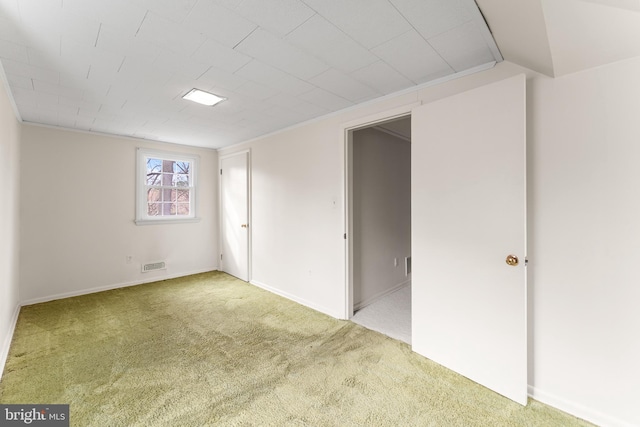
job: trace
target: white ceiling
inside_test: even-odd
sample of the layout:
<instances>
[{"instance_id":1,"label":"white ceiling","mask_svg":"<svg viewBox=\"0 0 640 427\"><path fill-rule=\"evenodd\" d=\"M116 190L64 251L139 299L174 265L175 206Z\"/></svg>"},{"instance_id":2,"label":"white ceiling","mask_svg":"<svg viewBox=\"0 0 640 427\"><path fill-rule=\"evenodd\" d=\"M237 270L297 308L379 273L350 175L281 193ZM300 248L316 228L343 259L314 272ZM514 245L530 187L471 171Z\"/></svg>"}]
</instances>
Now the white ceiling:
<instances>
[{"instance_id":1,"label":"white ceiling","mask_svg":"<svg viewBox=\"0 0 640 427\"><path fill-rule=\"evenodd\" d=\"M0 58L14 99L23 121L214 148L227 146L451 74L502 59L473 0L0 0ZM203 107L180 98L194 87L229 98L215 107Z\"/></svg>"}]
</instances>

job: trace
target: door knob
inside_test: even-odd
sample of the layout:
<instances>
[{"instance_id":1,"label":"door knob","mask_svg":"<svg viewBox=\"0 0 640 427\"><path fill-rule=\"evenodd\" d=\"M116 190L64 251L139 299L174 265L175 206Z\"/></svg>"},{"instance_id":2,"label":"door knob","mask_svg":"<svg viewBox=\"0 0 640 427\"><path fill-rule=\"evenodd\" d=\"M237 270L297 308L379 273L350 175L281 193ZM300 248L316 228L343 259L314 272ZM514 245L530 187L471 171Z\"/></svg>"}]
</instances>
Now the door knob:
<instances>
[{"instance_id":1,"label":"door knob","mask_svg":"<svg viewBox=\"0 0 640 427\"><path fill-rule=\"evenodd\" d=\"M241 227L244 228L248 228L248 224L242 224Z\"/></svg>"},{"instance_id":2,"label":"door knob","mask_svg":"<svg viewBox=\"0 0 640 427\"><path fill-rule=\"evenodd\" d=\"M518 257L514 255L508 255L506 259L506 263L511 266L517 266L519 262Z\"/></svg>"}]
</instances>

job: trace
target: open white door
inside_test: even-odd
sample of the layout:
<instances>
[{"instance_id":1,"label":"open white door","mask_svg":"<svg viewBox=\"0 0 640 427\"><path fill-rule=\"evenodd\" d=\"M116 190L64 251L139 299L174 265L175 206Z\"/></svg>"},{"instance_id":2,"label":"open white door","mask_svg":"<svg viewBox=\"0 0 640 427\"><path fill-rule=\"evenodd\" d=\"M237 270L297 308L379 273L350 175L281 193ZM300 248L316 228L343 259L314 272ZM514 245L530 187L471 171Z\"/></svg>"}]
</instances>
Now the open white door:
<instances>
[{"instance_id":1,"label":"open white door","mask_svg":"<svg viewBox=\"0 0 640 427\"><path fill-rule=\"evenodd\" d=\"M413 350L521 404L527 404L526 268L525 87L525 75L520 75L418 107L412 111L412 244L413 267L412 298L412 338ZM506 261L509 254L518 257L518 265L509 265Z\"/></svg>"},{"instance_id":2,"label":"open white door","mask_svg":"<svg viewBox=\"0 0 640 427\"><path fill-rule=\"evenodd\" d=\"M221 270L245 281L249 281L249 237L248 172L248 151L226 157L220 159L221 220Z\"/></svg>"}]
</instances>

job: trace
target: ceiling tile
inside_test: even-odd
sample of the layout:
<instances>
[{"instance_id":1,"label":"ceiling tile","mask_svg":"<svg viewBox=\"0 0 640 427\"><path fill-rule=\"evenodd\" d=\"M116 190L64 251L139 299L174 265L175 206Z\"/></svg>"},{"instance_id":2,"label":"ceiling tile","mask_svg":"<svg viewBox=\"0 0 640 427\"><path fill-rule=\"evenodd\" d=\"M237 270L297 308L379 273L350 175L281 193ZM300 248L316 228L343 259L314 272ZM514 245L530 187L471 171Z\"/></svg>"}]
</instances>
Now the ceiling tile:
<instances>
[{"instance_id":1,"label":"ceiling tile","mask_svg":"<svg viewBox=\"0 0 640 427\"><path fill-rule=\"evenodd\" d=\"M16 75L8 73L5 73L10 87L14 88L18 88L30 90L33 90L33 83L32 79L21 75Z\"/></svg>"},{"instance_id":2,"label":"ceiling tile","mask_svg":"<svg viewBox=\"0 0 640 427\"><path fill-rule=\"evenodd\" d=\"M414 83L410 80L391 67L386 63L382 61L378 61L370 65L362 68L350 74L358 80L368 85L383 94L387 94L395 92L413 85Z\"/></svg>"},{"instance_id":3,"label":"ceiling tile","mask_svg":"<svg viewBox=\"0 0 640 427\"><path fill-rule=\"evenodd\" d=\"M97 41L96 47L102 50L115 53L130 57L138 57L156 59L163 50L160 46L146 40L136 37L124 35L111 26L102 25Z\"/></svg>"},{"instance_id":4,"label":"ceiling tile","mask_svg":"<svg viewBox=\"0 0 640 427\"><path fill-rule=\"evenodd\" d=\"M28 62L28 55L26 46L20 45L9 41L1 40L0 38L0 58L4 58L21 62Z\"/></svg>"},{"instance_id":5,"label":"ceiling tile","mask_svg":"<svg viewBox=\"0 0 640 427\"><path fill-rule=\"evenodd\" d=\"M26 39L24 36L24 31L19 25L17 19L12 18L8 18L0 16L0 39L12 42L19 44L26 44Z\"/></svg>"},{"instance_id":6,"label":"ceiling tile","mask_svg":"<svg viewBox=\"0 0 640 427\"><path fill-rule=\"evenodd\" d=\"M233 48L248 35L258 27L255 24L224 7L215 4L210 0L200 0L192 10L188 17L184 21L184 26L215 40L228 47Z\"/></svg>"},{"instance_id":7,"label":"ceiling tile","mask_svg":"<svg viewBox=\"0 0 640 427\"><path fill-rule=\"evenodd\" d=\"M232 73L236 71L246 64L251 61L251 57L250 57L208 38L192 56L193 59L206 64L212 65L218 68Z\"/></svg>"},{"instance_id":8,"label":"ceiling tile","mask_svg":"<svg viewBox=\"0 0 640 427\"><path fill-rule=\"evenodd\" d=\"M236 72L236 74L254 82L260 83L279 90L287 94L295 96L312 90L315 88L313 85L259 61L254 60Z\"/></svg>"},{"instance_id":9,"label":"ceiling tile","mask_svg":"<svg viewBox=\"0 0 640 427\"><path fill-rule=\"evenodd\" d=\"M364 99L369 99L374 96L381 95L368 86L356 80L352 77L341 72L335 69L330 69L310 80L313 84L334 94L353 102L357 102Z\"/></svg>"},{"instance_id":10,"label":"ceiling tile","mask_svg":"<svg viewBox=\"0 0 640 427\"><path fill-rule=\"evenodd\" d=\"M164 70L170 73L177 73L192 79L196 79L205 73L210 67L210 65L197 61L186 56L169 51L163 51L154 62L153 67Z\"/></svg>"},{"instance_id":11,"label":"ceiling tile","mask_svg":"<svg viewBox=\"0 0 640 427\"><path fill-rule=\"evenodd\" d=\"M415 30L412 30L372 50L389 65L411 80L415 83L421 83L428 80L431 76L438 75L440 76L453 73L453 70L435 51Z\"/></svg>"},{"instance_id":12,"label":"ceiling tile","mask_svg":"<svg viewBox=\"0 0 640 427\"><path fill-rule=\"evenodd\" d=\"M465 6L460 0L389 0L422 36L426 39L428 39L465 23L472 19Z\"/></svg>"},{"instance_id":13,"label":"ceiling tile","mask_svg":"<svg viewBox=\"0 0 640 427\"><path fill-rule=\"evenodd\" d=\"M343 32L319 15L316 15L293 31L285 39L307 52L321 59L326 63L337 69L347 72L353 71L375 62L378 58L369 51L350 38Z\"/></svg>"},{"instance_id":14,"label":"ceiling tile","mask_svg":"<svg viewBox=\"0 0 640 427\"><path fill-rule=\"evenodd\" d=\"M204 36L194 31L188 26L181 26L152 12L148 12L136 36L165 48L174 52L189 56L195 52L205 40Z\"/></svg>"},{"instance_id":15,"label":"ceiling tile","mask_svg":"<svg viewBox=\"0 0 640 427\"><path fill-rule=\"evenodd\" d=\"M493 61L493 56L474 22L469 22L430 39L429 43L452 68L456 71L460 71Z\"/></svg>"},{"instance_id":16,"label":"ceiling tile","mask_svg":"<svg viewBox=\"0 0 640 427\"><path fill-rule=\"evenodd\" d=\"M158 15L175 22L180 22L186 18L198 1L199 0L133 0L133 3Z\"/></svg>"},{"instance_id":17,"label":"ceiling tile","mask_svg":"<svg viewBox=\"0 0 640 427\"><path fill-rule=\"evenodd\" d=\"M105 26L110 27L124 37L133 37L139 28L147 12L147 8L135 4L129 0L64 0L63 5L63 11L73 14L81 19L88 20L92 20L102 24L103 30Z\"/></svg>"},{"instance_id":18,"label":"ceiling tile","mask_svg":"<svg viewBox=\"0 0 640 427\"><path fill-rule=\"evenodd\" d=\"M216 89L225 89L233 91L238 87L247 82L245 78L214 67L210 67L203 75L198 78L198 80Z\"/></svg>"},{"instance_id":19,"label":"ceiling tile","mask_svg":"<svg viewBox=\"0 0 640 427\"><path fill-rule=\"evenodd\" d=\"M32 81L34 90L38 92L42 92L62 96L68 98L81 100L83 96L83 91L75 88L62 86L57 84L54 84L34 79Z\"/></svg>"},{"instance_id":20,"label":"ceiling tile","mask_svg":"<svg viewBox=\"0 0 640 427\"><path fill-rule=\"evenodd\" d=\"M252 33L235 48L235 49L260 60L279 69L285 70L289 73L301 79L307 79L319 74L328 69L328 66L319 60L308 54L303 52L264 30L258 29Z\"/></svg>"},{"instance_id":21,"label":"ceiling tile","mask_svg":"<svg viewBox=\"0 0 640 427\"><path fill-rule=\"evenodd\" d=\"M242 0L234 10L246 18L257 24L261 27L281 36L288 34L316 13L300 0L272 0L268 2L261 0Z\"/></svg>"},{"instance_id":22,"label":"ceiling tile","mask_svg":"<svg viewBox=\"0 0 640 427\"><path fill-rule=\"evenodd\" d=\"M6 73L17 74L29 78L33 78L52 83L59 83L60 77L60 72L53 70L34 66L21 62L6 59L2 59L2 64Z\"/></svg>"},{"instance_id":23,"label":"ceiling tile","mask_svg":"<svg viewBox=\"0 0 640 427\"><path fill-rule=\"evenodd\" d=\"M333 94L323 89L317 88L310 92L301 95L300 98L312 104L330 111L336 111L353 105L353 103L339 96Z\"/></svg>"},{"instance_id":24,"label":"ceiling tile","mask_svg":"<svg viewBox=\"0 0 640 427\"><path fill-rule=\"evenodd\" d=\"M379 45L410 30L411 26L397 10L386 0L360 0L338 1L316 0L305 0L306 4L335 25L359 43L369 49Z\"/></svg>"},{"instance_id":25,"label":"ceiling tile","mask_svg":"<svg viewBox=\"0 0 640 427\"><path fill-rule=\"evenodd\" d=\"M258 84L250 81L234 90L238 93L258 100L263 100L271 97L277 94L279 91L266 85Z\"/></svg>"}]
</instances>

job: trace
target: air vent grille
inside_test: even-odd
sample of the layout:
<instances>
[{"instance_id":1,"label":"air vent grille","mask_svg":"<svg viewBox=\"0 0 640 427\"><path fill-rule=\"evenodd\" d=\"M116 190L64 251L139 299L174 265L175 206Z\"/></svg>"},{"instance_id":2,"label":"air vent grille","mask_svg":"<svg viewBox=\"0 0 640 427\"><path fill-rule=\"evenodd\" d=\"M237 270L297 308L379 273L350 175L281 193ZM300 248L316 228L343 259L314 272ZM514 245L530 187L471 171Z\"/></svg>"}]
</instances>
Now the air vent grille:
<instances>
[{"instance_id":1,"label":"air vent grille","mask_svg":"<svg viewBox=\"0 0 640 427\"><path fill-rule=\"evenodd\" d=\"M144 264L142 267L142 273L155 270L161 270L166 269L166 267L165 262L154 262L156 263L152 263Z\"/></svg>"}]
</instances>

